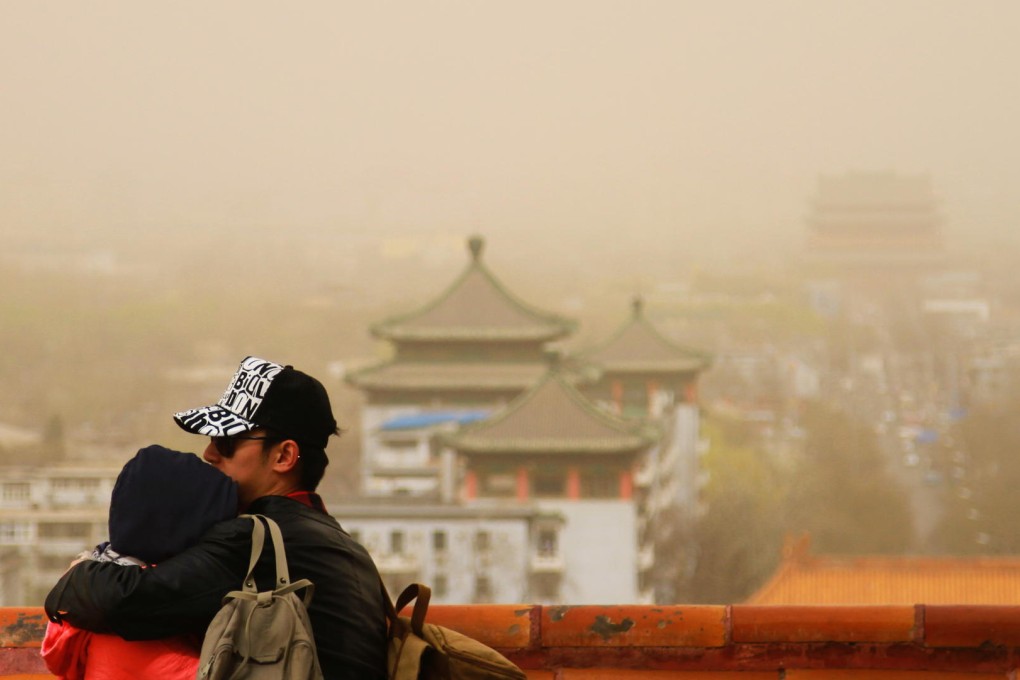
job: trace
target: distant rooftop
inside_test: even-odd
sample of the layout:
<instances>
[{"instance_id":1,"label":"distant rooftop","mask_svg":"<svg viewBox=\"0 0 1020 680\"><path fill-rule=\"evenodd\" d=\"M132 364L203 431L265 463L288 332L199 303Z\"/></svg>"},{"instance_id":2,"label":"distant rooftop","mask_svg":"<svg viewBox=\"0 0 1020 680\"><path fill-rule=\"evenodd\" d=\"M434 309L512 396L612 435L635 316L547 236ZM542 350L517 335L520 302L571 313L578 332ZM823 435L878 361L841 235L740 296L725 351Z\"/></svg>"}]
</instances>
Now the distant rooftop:
<instances>
[{"instance_id":1,"label":"distant rooftop","mask_svg":"<svg viewBox=\"0 0 1020 680\"><path fill-rule=\"evenodd\" d=\"M560 338L572 332L576 326L576 322L529 305L512 294L492 273L483 261L484 240L477 235L469 239L470 262L460 276L434 301L413 312L389 318L373 326L372 333L381 338L398 341L548 341Z\"/></svg>"},{"instance_id":2,"label":"distant rooftop","mask_svg":"<svg viewBox=\"0 0 1020 680\"><path fill-rule=\"evenodd\" d=\"M710 364L709 356L705 353L682 347L665 338L645 315L643 299L635 297L632 303L632 315L610 338L600 345L581 353L580 358L596 365L607 372L658 372L669 373L692 372L703 370Z\"/></svg>"},{"instance_id":3,"label":"distant rooftop","mask_svg":"<svg viewBox=\"0 0 1020 680\"><path fill-rule=\"evenodd\" d=\"M480 453L527 452L544 453L629 453L650 445L652 437L638 425L620 418L598 407L584 396L554 369L536 386L484 421L468 426L444 438L449 445L463 452Z\"/></svg>"},{"instance_id":4,"label":"distant rooftop","mask_svg":"<svg viewBox=\"0 0 1020 680\"><path fill-rule=\"evenodd\" d=\"M930 177L926 175L905 175L889 172L851 172L838 175L823 175L818 179L817 192L811 204L817 209L843 209L847 208L860 209L887 207L901 209L930 209L934 207L936 200Z\"/></svg>"},{"instance_id":5,"label":"distant rooftop","mask_svg":"<svg viewBox=\"0 0 1020 680\"><path fill-rule=\"evenodd\" d=\"M810 554L810 538L787 539L783 560L770 580L747 600L748 605L904 605L921 604L1020 605L1020 557L846 556Z\"/></svg>"},{"instance_id":6,"label":"distant rooftop","mask_svg":"<svg viewBox=\"0 0 1020 680\"><path fill-rule=\"evenodd\" d=\"M393 418L381 424L380 429L386 431L392 431L416 429L449 423L456 424L465 424L475 422L484 418L489 414L487 410L470 410L468 411L446 411L417 413Z\"/></svg>"}]
</instances>

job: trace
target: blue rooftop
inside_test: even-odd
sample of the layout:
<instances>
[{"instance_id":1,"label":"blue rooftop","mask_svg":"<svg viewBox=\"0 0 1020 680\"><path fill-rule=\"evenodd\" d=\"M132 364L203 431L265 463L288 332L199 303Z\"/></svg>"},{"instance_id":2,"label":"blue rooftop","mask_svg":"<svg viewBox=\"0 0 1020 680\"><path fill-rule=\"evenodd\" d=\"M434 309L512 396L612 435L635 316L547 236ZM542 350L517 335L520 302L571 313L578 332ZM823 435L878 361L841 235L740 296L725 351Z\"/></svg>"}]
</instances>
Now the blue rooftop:
<instances>
[{"instance_id":1,"label":"blue rooftop","mask_svg":"<svg viewBox=\"0 0 1020 680\"><path fill-rule=\"evenodd\" d=\"M489 413L485 410L472 410L470 411L452 411L430 412L401 416L392 419L382 424L380 429L384 431L415 429L449 423L454 423L461 425L484 419Z\"/></svg>"}]
</instances>

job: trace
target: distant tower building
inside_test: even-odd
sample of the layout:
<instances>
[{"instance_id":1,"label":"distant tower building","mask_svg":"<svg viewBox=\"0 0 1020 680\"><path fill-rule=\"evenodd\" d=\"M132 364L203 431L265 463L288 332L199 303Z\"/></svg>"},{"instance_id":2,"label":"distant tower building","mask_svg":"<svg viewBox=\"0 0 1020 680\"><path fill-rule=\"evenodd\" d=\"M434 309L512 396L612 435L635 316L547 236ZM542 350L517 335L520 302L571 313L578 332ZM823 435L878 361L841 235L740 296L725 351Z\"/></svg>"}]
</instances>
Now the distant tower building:
<instances>
[{"instance_id":1,"label":"distant tower building","mask_svg":"<svg viewBox=\"0 0 1020 680\"><path fill-rule=\"evenodd\" d=\"M482 239L472 238L468 268L437 300L414 312L373 325L373 334L394 344L394 358L349 374L346 379L367 395L363 418L363 498L330 504L372 552L391 591L417 579L434 582L436 602L535 602L546 603L651 602L668 590L656 563L656 543L676 537L675 516L694 516L700 482L697 380L709 357L668 342L645 317L641 300L635 301L631 317L608 341L583 354L561 362L546 346L574 331L575 323L525 304L508 292L482 263Z\"/></svg>"},{"instance_id":2,"label":"distant tower building","mask_svg":"<svg viewBox=\"0 0 1020 680\"><path fill-rule=\"evenodd\" d=\"M562 523L534 523L532 561L528 568L528 601L586 603L651 601L639 590L639 512L634 493L634 474L639 461L653 443L656 435L641 422L624 420L599 407L585 397L555 368L543 381L503 409L483 421L439 437L440 441L457 455L464 471L460 497L465 505L479 507L533 507L549 517L562 518Z\"/></svg>"},{"instance_id":3,"label":"distant tower building","mask_svg":"<svg viewBox=\"0 0 1020 680\"><path fill-rule=\"evenodd\" d=\"M630 317L606 341L578 355L582 362L597 369L599 378L583 391L589 396L615 410L618 414L630 417L657 417L667 413L675 403L695 404L697 397L697 381L700 373L708 367L711 358L705 353L679 346L663 336L645 315L643 299L636 297L632 302Z\"/></svg>"},{"instance_id":4,"label":"distant tower building","mask_svg":"<svg viewBox=\"0 0 1020 680\"><path fill-rule=\"evenodd\" d=\"M809 262L837 273L858 272L863 269L890 271L925 269L942 263L945 255L936 200L929 177L923 176L857 172L820 177L815 195L810 203L806 255Z\"/></svg>"},{"instance_id":5,"label":"distant tower building","mask_svg":"<svg viewBox=\"0 0 1020 680\"><path fill-rule=\"evenodd\" d=\"M656 426L658 433L655 443L641 460L635 479L640 512L639 528L643 550L639 573L642 593L653 592L655 601L670 601L678 570L684 568L682 546L678 546L679 533L700 514L700 492L704 479L700 458L700 410L697 398L697 380L710 363L709 354L680 346L665 338L647 318L641 297L633 300L631 315L607 341L577 356L577 360L589 369L595 368L597 378L582 389L590 398L625 417L647 420ZM670 555L649 553L655 546L668 546Z\"/></svg>"},{"instance_id":6,"label":"distant tower building","mask_svg":"<svg viewBox=\"0 0 1020 680\"><path fill-rule=\"evenodd\" d=\"M398 495L436 496L439 492L440 461L429 446L432 434L483 418L536 383L546 371L545 344L569 335L576 327L575 322L528 305L509 292L493 275L482 259L484 240L473 236L468 242L471 258L465 270L442 295L417 311L387 319L371 327L373 335L392 344L395 354L391 360L348 374L347 380L367 396L362 418L362 490L365 495Z\"/></svg>"}]
</instances>

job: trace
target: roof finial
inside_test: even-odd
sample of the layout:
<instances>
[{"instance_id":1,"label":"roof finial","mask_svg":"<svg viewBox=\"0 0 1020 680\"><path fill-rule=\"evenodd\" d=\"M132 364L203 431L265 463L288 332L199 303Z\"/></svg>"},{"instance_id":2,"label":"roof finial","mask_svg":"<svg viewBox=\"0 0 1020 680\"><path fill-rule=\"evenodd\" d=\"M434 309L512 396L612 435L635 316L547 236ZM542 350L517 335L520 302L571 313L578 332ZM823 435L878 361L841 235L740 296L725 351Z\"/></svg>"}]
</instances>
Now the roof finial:
<instances>
[{"instance_id":1,"label":"roof finial","mask_svg":"<svg viewBox=\"0 0 1020 680\"><path fill-rule=\"evenodd\" d=\"M483 237L479 235L473 235L468 240L469 249L474 260L479 260L483 251L485 242Z\"/></svg>"},{"instance_id":2,"label":"roof finial","mask_svg":"<svg viewBox=\"0 0 1020 680\"><path fill-rule=\"evenodd\" d=\"M640 294L634 296L632 300L632 308L633 316L636 318L641 316L643 311L643 299Z\"/></svg>"}]
</instances>

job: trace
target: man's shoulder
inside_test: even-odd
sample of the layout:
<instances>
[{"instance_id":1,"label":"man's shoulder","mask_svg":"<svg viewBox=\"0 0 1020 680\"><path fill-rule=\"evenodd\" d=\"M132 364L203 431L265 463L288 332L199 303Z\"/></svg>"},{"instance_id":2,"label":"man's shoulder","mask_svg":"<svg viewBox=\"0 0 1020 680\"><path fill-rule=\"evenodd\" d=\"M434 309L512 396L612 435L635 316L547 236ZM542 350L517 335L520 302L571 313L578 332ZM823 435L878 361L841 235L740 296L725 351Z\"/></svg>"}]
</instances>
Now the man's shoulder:
<instances>
[{"instance_id":1,"label":"man's shoulder","mask_svg":"<svg viewBox=\"0 0 1020 680\"><path fill-rule=\"evenodd\" d=\"M285 496L264 496L253 501L245 513L250 515L261 514L277 520L284 519L311 519L332 526L339 529L339 525L333 517L327 513L309 506L295 499Z\"/></svg>"},{"instance_id":2,"label":"man's shoulder","mask_svg":"<svg viewBox=\"0 0 1020 680\"><path fill-rule=\"evenodd\" d=\"M247 510L247 514L256 515L263 515L272 519L278 523L286 539L309 540L315 542L322 541L349 550L355 542L332 515L285 496L265 496L254 501Z\"/></svg>"}]
</instances>

